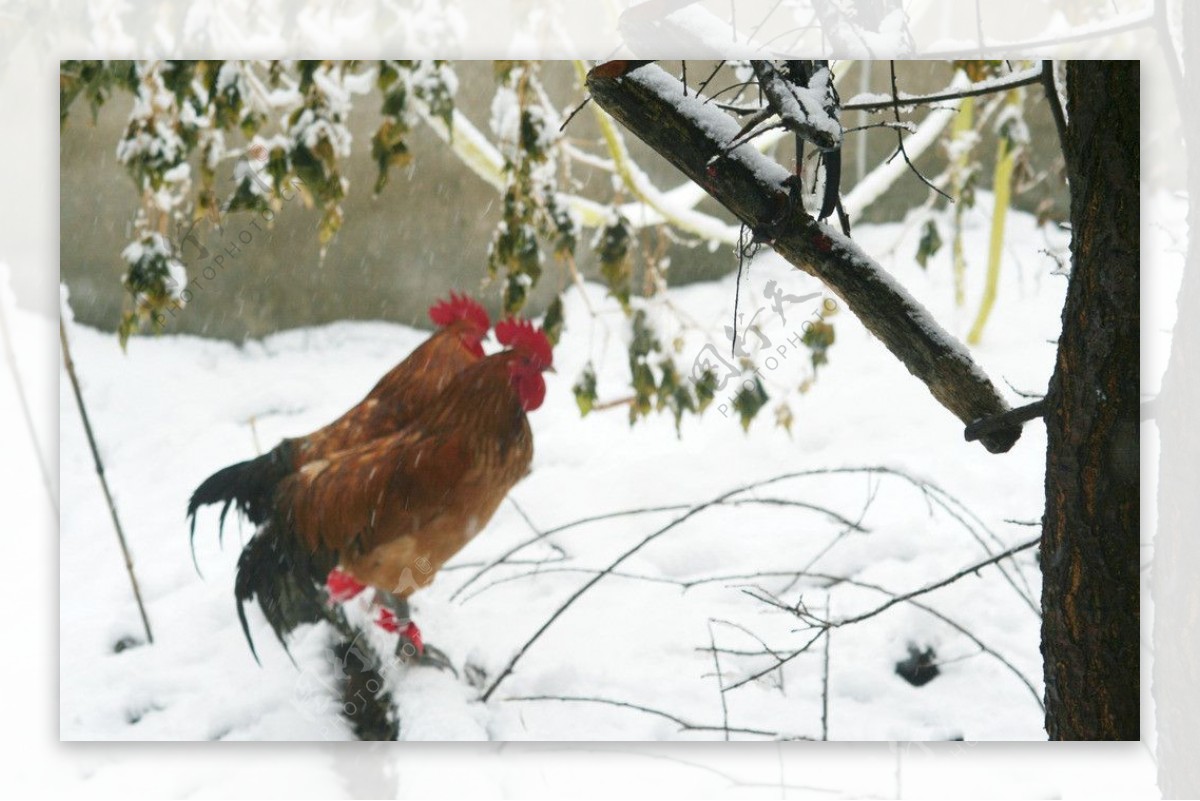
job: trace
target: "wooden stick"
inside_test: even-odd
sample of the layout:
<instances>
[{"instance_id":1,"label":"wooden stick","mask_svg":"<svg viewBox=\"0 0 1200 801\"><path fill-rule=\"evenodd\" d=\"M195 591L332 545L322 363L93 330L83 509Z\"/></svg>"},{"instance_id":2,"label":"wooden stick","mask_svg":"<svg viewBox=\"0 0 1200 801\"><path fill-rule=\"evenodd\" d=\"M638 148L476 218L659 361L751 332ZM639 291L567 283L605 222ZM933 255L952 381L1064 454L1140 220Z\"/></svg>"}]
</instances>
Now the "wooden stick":
<instances>
[{"instance_id":1,"label":"wooden stick","mask_svg":"<svg viewBox=\"0 0 1200 801\"><path fill-rule=\"evenodd\" d=\"M148 643L152 644L154 641L146 610L141 595L132 560L111 492L105 474L103 462L98 450L71 356L64 323L60 320L60 339L63 353L64 365L70 379L101 486L106 499L137 605L144 627Z\"/></svg>"},{"instance_id":2,"label":"wooden stick","mask_svg":"<svg viewBox=\"0 0 1200 801\"><path fill-rule=\"evenodd\" d=\"M788 171L751 147L741 146L727 153L728 144L738 132L737 122L704 105L703 97L681 97L676 80L651 63L614 78L593 69L586 84L596 103L700 186L750 228L767 239L786 261L823 281L915 376L925 383L936 399L966 424L1002 413L1010 408L964 347L953 338L874 261L847 237L801 213L788 213ZM1019 425L982 435L981 442L993 454L1008 451L1020 436Z\"/></svg>"}]
</instances>

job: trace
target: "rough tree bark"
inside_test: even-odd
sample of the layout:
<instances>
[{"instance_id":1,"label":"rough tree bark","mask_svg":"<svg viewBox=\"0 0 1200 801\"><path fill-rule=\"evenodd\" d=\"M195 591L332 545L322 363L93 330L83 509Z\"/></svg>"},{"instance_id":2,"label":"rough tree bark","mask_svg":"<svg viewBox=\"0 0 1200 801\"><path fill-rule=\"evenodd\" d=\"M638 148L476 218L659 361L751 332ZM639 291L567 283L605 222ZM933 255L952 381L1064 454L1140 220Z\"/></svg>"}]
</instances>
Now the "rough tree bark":
<instances>
[{"instance_id":1,"label":"rough tree bark","mask_svg":"<svg viewBox=\"0 0 1200 801\"><path fill-rule=\"evenodd\" d=\"M1070 62L1067 69L1068 118L1064 146L1071 197L1072 266L1055 371L1047 395L1048 452L1046 478L1046 509L1041 547L1043 624L1042 643L1046 689L1046 727L1051 740L1136 740L1139 735L1139 67L1137 61Z\"/></svg>"}]
</instances>

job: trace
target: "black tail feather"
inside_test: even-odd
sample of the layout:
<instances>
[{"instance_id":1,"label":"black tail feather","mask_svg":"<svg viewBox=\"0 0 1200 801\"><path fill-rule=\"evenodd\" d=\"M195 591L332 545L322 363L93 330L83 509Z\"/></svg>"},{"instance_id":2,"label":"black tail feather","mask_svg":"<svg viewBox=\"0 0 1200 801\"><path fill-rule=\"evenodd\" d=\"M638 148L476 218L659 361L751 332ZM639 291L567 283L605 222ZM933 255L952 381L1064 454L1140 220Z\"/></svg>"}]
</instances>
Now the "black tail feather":
<instances>
[{"instance_id":1,"label":"black tail feather","mask_svg":"<svg viewBox=\"0 0 1200 801\"><path fill-rule=\"evenodd\" d=\"M323 587L328 574L336 564L336 557L326 552L311 553L289 532L279 530L273 523L267 523L246 545L239 559L235 587L239 619L255 660L259 658L250 633L244 607L246 602L256 598L265 617L290 658L285 636L299 625L330 619L330 610Z\"/></svg>"},{"instance_id":2,"label":"black tail feather","mask_svg":"<svg viewBox=\"0 0 1200 801\"><path fill-rule=\"evenodd\" d=\"M256 458L225 467L208 477L193 493L188 503L187 516L190 521L189 541L194 565L199 573L194 548L196 514L200 506L222 503L219 522L219 541L223 539L223 526L230 508L234 507L256 525L264 523L270 515L273 495L278 483L291 473L291 451L290 442L286 440L273 450Z\"/></svg>"}]
</instances>

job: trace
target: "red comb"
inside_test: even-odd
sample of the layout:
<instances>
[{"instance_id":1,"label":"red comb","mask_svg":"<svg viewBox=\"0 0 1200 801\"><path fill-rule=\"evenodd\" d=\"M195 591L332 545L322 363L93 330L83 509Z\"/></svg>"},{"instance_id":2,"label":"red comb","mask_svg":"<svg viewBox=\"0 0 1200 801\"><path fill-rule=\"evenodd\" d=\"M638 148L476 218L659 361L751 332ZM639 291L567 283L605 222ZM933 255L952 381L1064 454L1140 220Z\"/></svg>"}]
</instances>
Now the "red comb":
<instances>
[{"instance_id":1,"label":"red comb","mask_svg":"<svg viewBox=\"0 0 1200 801\"><path fill-rule=\"evenodd\" d=\"M501 344L528 355L543 370L552 366L552 348L549 341L543 332L534 328L530 321L510 317L496 324L495 331L497 339Z\"/></svg>"},{"instance_id":2,"label":"red comb","mask_svg":"<svg viewBox=\"0 0 1200 801\"><path fill-rule=\"evenodd\" d=\"M432 322L440 327L446 327L460 320L464 320L475 325L481 335L487 331L491 324L486 310L476 301L467 295L451 292L448 300L441 300L429 308L428 313Z\"/></svg>"}]
</instances>

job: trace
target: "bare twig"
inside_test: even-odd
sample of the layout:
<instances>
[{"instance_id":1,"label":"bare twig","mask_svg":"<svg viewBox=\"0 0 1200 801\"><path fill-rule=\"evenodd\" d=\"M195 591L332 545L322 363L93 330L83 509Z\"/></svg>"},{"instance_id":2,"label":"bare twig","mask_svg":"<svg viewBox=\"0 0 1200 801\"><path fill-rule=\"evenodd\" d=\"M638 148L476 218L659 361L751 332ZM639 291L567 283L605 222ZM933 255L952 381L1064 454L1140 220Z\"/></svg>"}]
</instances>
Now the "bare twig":
<instances>
[{"instance_id":1,"label":"bare twig","mask_svg":"<svg viewBox=\"0 0 1200 801\"><path fill-rule=\"evenodd\" d=\"M821 741L828 741L828 710L829 688L829 661L831 636L826 636L824 643L822 666L822 701L821 724ZM829 593L826 592L826 617L830 617L831 603Z\"/></svg>"},{"instance_id":2,"label":"bare twig","mask_svg":"<svg viewBox=\"0 0 1200 801\"><path fill-rule=\"evenodd\" d=\"M784 657L778 659L775 665L751 675L727 687L727 692L737 689L761 678L779 669L792 660L804 653L823 636L828 634L829 628L820 628L817 633L798 649Z\"/></svg>"},{"instance_id":3,"label":"bare twig","mask_svg":"<svg viewBox=\"0 0 1200 801\"><path fill-rule=\"evenodd\" d=\"M670 713L642 705L611 699L577 696L537 695L539 696L520 696L508 697L503 700L528 702L549 701L602 704L634 710L666 719L680 726L680 731L722 731L728 733L750 734L775 738L780 738L779 733L759 729L695 724Z\"/></svg>"},{"instance_id":4,"label":"bare twig","mask_svg":"<svg viewBox=\"0 0 1200 801\"><path fill-rule=\"evenodd\" d=\"M742 580L785 577L793 579L806 578L823 582L826 589L845 584L875 591L895 598L895 593L879 585L841 575L793 570L789 571L769 571L750 574L719 575L689 580L685 580L616 571L610 573L610 577L678 586L684 591L700 585ZM1025 686L1039 706L1043 705L1042 699L1031 681L1011 662L1001 654L988 646L968 629L940 611L909 597L905 602L936 618L965 636L985 654L997 660ZM719 648L721 653L736 656L771 656L778 664L786 659L778 650L771 647L745 626L732 621L717 619L713 621L739 629L757 642L762 647L758 651L730 648ZM487 585L483 589L505 583L553 573L596 575L598 570L579 567L562 567L536 572L532 572L506 577ZM795 614L795 608L776 599L750 595L790 614ZM710 648L700 647L696 649L707 652ZM771 673L775 666L761 674Z\"/></svg>"},{"instance_id":5,"label":"bare twig","mask_svg":"<svg viewBox=\"0 0 1200 801\"><path fill-rule=\"evenodd\" d=\"M480 697L485 703L500 685L511 675L516 666L528 651L569 608L593 587L616 570L622 563L650 543L674 529L689 519L709 508L727 503L733 498L744 493L791 479L823 475L875 472L901 476L921 488L933 487L892 468L874 467L870 468L825 468L787 473L738 487L697 505L689 507L686 512L643 538L620 554L604 568L594 573L590 579L567 598L517 651L497 677ZM894 604L939 588L959 578L961 574L904 596L899 596L880 608L859 618L864 619L880 613ZM1036 544L1038 539L1015 548L1011 548L969 568L964 572L972 572L1002 560ZM794 658L809 647L818 638L814 638L803 648L782 659L775 667L726 688L730 690L768 673ZM856 620L852 619L835 624L842 625ZM963 517L957 516L958 521L963 522ZM818 631L818 636L828 628ZM942 505L949 511L948 505Z\"/></svg>"},{"instance_id":6,"label":"bare twig","mask_svg":"<svg viewBox=\"0 0 1200 801\"><path fill-rule=\"evenodd\" d=\"M516 665L533 644L583 595L625 561L651 542L672 530L687 520L706 509L724 503L733 497L755 489L771 485L789 479L815 475L842 472L837 468L800 471L784 474L768 479L751 483L726 492L706 502L690 507L686 512L641 540L626 550L606 567L569 597L543 624L517 652L498 676L480 698L486 702L499 686L513 671Z\"/></svg>"},{"instance_id":7,"label":"bare twig","mask_svg":"<svg viewBox=\"0 0 1200 801\"><path fill-rule=\"evenodd\" d=\"M502 565L522 564L521 562L510 561L511 557L525 548L537 543L552 535L586 524L610 519L654 513L684 510L690 508L688 504L674 504L655 507L648 507L601 514L587 517L546 530L514 546L499 557L485 565L450 596L451 601L456 600L472 585L490 571ZM849 529L862 533L869 531L861 525L861 520L853 521L833 510L816 504L796 500L773 498L747 498L734 500L722 505L738 506L747 505L771 505L792 506L822 513Z\"/></svg>"},{"instance_id":8,"label":"bare twig","mask_svg":"<svg viewBox=\"0 0 1200 801\"><path fill-rule=\"evenodd\" d=\"M1005 81L997 81L983 85L975 85L959 90L950 90L928 95L911 96L913 95L895 96L891 100L856 103L848 103L842 106L842 111L880 111L902 107L910 107L997 93L1043 81L1041 72Z\"/></svg>"},{"instance_id":9,"label":"bare twig","mask_svg":"<svg viewBox=\"0 0 1200 801\"><path fill-rule=\"evenodd\" d=\"M953 204L954 199L931 182L915 167L908 155L904 145L903 132L897 128L897 153L902 156L914 174L928 187ZM890 71L892 95L892 105L896 124L901 122L899 112L900 104L896 80L895 63L893 59L890 63Z\"/></svg>"},{"instance_id":10,"label":"bare twig","mask_svg":"<svg viewBox=\"0 0 1200 801\"><path fill-rule=\"evenodd\" d=\"M730 737L729 716L718 652L715 642L715 636L712 627L712 620L710 619L708 623L708 630L710 637L711 650L722 709L722 726L725 741L730 741Z\"/></svg>"},{"instance_id":11,"label":"bare twig","mask_svg":"<svg viewBox=\"0 0 1200 801\"><path fill-rule=\"evenodd\" d=\"M726 62L723 60L718 62L709 75L699 85L696 91L696 95L703 95L711 81L714 79Z\"/></svg>"},{"instance_id":12,"label":"bare twig","mask_svg":"<svg viewBox=\"0 0 1200 801\"><path fill-rule=\"evenodd\" d=\"M591 411L603 411L624 406L628 406L636 400L636 396L629 396L601 402L593 404Z\"/></svg>"},{"instance_id":13,"label":"bare twig","mask_svg":"<svg viewBox=\"0 0 1200 801\"><path fill-rule=\"evenodd\" d=\"M574 118L592 99L590 95L588 95L570 112L562 124L560 125L559 132L563 132L567 126Z\"/></svg>"},{"instance_id":14,"label":"bare twig","mask_svg":"<svg viewBox=\"0 0 1200 801\"><path fill-rule=\"evenodd\" d=\"M1058 137L1061 151L1065 152L1065 147L1067 132L1067 123L1059 97L1054 75L1053 60L1043 60L1040 76L1040 80L1045 93L1047 102L1051 111Z\"/></svg>"},{"instance_id":15,"label":"bare twig","mask_svg":"<svg viewBox=\"0 0 1200 801\"><path fill-rule=\"evenodd\" d=\"M107 502L136 602L144 627L148 644L154 642L147 614L141 595L132 560L114 501L105 474L103 462L96 443L70 352L65 325L60 318L60 338L65 368L69 376L94 462L97 475Z\"/></svg>"},{"instance_id":16,"label":"bare twig","mask_svg":"<svg viewBox=\"0 0 1200 801\"><path fill-rule=\"evenodd\" d=\"M912 599L949 585L968 575L976 573L983 568L1011 557L1018 553L1038 545L1042 539L1038 536L987 559L969 566L944 579L906 594L896 596L887 602L869 611L853 617L830 623L831 627L839 627L863 621L878 615L900 602Z\"/></svg>"},{"instance_id":17,"label":"bare twig","mask_svg":"<svg viewBox=\"0 0 1200 801\"><path fill-rule=\"evenodd\" d=\"M887 602L865 613L837 621L821 620L798 604L797 607L790 607L775 599L744 591L750 596L770 605L792 613L816 629L816 634L798 649L771 666L729 686L726 690L733 690L750 683L776 670L808 650L822 636L827 636L832 629L861 622L881 614L900 602L907 601L946 586L970 574L1040 543L1040 536L988 559L970 566L940 581L903 595L895 595Z\"/></svg>"},{"instance_id":18,"label":"bare twig","mask_svg":"<svg viewBox=\"0 0 1200 801\"><path fill-rule=\"evenodd\" d=\"M533 538L523 541L483 567L451 594L450 600L453 601L460 597L468 588L493 569L508 562L510 558L523 549L556 533L589 523L617 518L657 512L676 511L688 508L685 503L665 506L641 508L600 514L587 517L543 531Z\"/></svg>"}]
</instances>

